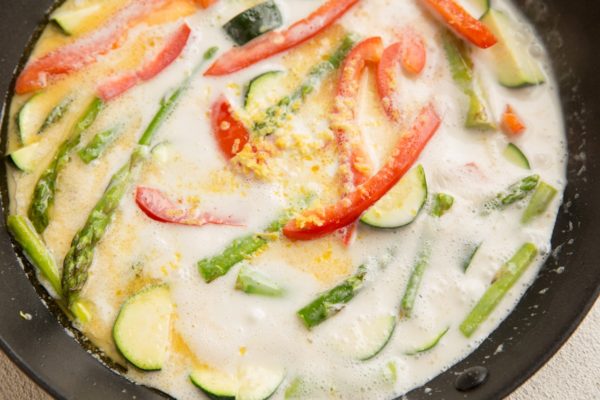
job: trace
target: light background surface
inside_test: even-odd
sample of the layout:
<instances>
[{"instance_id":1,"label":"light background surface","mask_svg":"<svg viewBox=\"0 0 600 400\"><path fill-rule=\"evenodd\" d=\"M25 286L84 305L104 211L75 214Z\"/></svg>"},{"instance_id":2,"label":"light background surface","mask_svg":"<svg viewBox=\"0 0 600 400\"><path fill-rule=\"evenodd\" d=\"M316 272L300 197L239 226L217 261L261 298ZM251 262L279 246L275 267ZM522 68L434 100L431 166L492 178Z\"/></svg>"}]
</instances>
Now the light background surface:
<instances>
[{"instance_id":1,"label":"light background surface","mask_svg":"<svg viewBox=\"0 0 600 400\"><path fill-rule=\"evenodd\" d=\"M600 399L600 301L597 301L595 306L579 328L570 339L554 357L535 375L506 400L593 400ZM12 363L4 354L0 351L0 400L50 400L51 398L40 389L16 367Z\"/></svg>"}]
</instances>

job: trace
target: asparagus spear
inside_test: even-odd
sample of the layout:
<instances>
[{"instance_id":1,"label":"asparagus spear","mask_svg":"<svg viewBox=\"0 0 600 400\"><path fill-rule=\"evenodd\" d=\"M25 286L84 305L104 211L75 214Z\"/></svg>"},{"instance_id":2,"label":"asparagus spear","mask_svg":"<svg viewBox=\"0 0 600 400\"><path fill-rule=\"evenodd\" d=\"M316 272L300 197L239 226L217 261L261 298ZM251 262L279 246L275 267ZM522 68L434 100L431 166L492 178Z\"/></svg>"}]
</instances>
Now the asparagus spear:
<instances>
[{"instance_id":1,"label":"asparagus spear","mask_svg":"<svg viewBox=\"0 0 600 400\"><path fill-rule=\"evenodd\" d=\"M530 175L512 184L504 191L499 193L492 199L487 201L484 205L484 214L494 209L499 209L504 208L526 197L537 186L539 179L539 175Z\"/></svg>"},{"instance_id":2,"label":"asparagus spear","mask_svg":"<svg viewBox=\"0 0 600 400\"><path fill-rule=\"evenodd\" d=\"M62 293L60 275L55 261L49 250L45 245L42 239L36 231L27 217L19 215L10 215L7 220L7 224L8 228L16 240L23 249L27 257L31 262L51 284L55 292L60 296Z\"/></svg>"},{"instance_id":3,"label":"asparagus spear","mask_svg":"<svg viewBox=\"0 0 600 400\"><path fill-rule=\"evenodd\" d=\"M367 270L365 266L361 265L355 275L352 276L333 288L322 294L310 303L298 311L297 314L306 327L310 329L336 314L344 307L346 303L353 299L363 285Z\"/></svg>"},{"instance_id":4,"label":"asparagus spear","mask_svg":"<svg viewBox=\"0 0 600 400\"><path fill-rule=\"evenodd\" d=\"M542 181L537 187L528 205L523 214L521 221L524 225L530 221L534 218L544 213L554 197L556 196L557 192L555 188L548 184Z\"/></svg>"},{"instance_id":5,"label":"asparagus spear","mask_svg":"<svg viewBox=\"0 0 600 400\"><path fill-rule=\"evenodd\" d=\"M454 197L450 195L443 193L437 193L434 197L433 202L434 202L431 213L433 216L440 217L444 215L453 205L454 201Z\"/></svg>"},{"instance_id":6,"label":"asparagus spear","mask_svg":"<svg viewBox=\"0 0 600 400\"><path fill-rule=\"evenodd\" d=\"M55 123L60 121L63 117L73 101L73 97L67 96L69 97L64 98L61 102L52 109L44 121L38 133L41 133Z\"/></svg>"},{"instance_id":7,"label":"asparagus spear","mask_svg":"<svg viewBox=\"0 0 600 400\"><path fill-rule=\"evenodd\" d=\"M478 80L473 71L473 63L470 57L467 44L449 31L444 31L442 35L442 41L451 70L453 79L469 100L469 106L465 124L466 128L471 128L485 130L492 130L497 128L489 111L489 106L481 90Z\"/></svg>"},{"instance_id":8,"label":"asparagus spear","mask_svg":"<svg viewBox=\"0 0 600 400\"><path fill-rule=\"evenodd\" d=\"M470 313L460 325L460 330L466 337L470 337L480 325L491 313L500 302L504 296L520 277L535 258L537 254L537 249L535 245L531 243L525 243L513 256L510 260L501 267L496 276L492 284L486 291L475 306Z\"/></svg>"},{"instance_id":9,"label":"asparagus spear","mask_svg":"<svg viewBox=\"0 0 600 400\"><path fill-rule=\"evenodd\" d=\"M335 52L330 55L328 59L318 64L313 67L300 85L289 95L282 98L274 105L266 109L264 119L254 123L253 130L256 135L269 135L274 133L283 123L289 114L294 112L299 109L299 105L304 102L307 96L319 85L326 75L338 68L354 45L355 41L349 34L342 41L342 42Z\"/></svg>"},{"instance_id":10,"label":"asparagus spear","mask_svg":"<svg viewBox=\"0 0 600 400\"><path fill-rule=\"evenodd\" d=\"M175 108L184 92L188 88L192 78L200 69L217 51L214 47L205 52L203 60L181 84L168 96L161 101L161 106L144 132L130 158L113 176L103 195L90 213L86 222L76 235L73 240L64 261L62 283L67 301L70 306L77 300L77 296L87 280L88 276L88 271L93 259L95 247L103 236L121 199L134 178L137 167L142 163L149 151L148 149L154 136L163 122Z\"/></svg>"},{"instance_id":11,"label":"asparagus spear","mask_svg":"<svg viewBox=\"0 0 600 400\"><path fill-rule=\"evenodd\" d=\"M59 147L51 163L42 174L34 188L33 197L29 208L28 215L38 233L42 233L48 225L49 221L49 210L53 204L55 195L55 187L57 178L60 172L70 160L70 152L79 144L82 132L91 126L103 106L101 98L95 97L90 103L79 119L73 127L69 136Z\"/></svg>"},{"instance_id":12,"label":"asparagus spear","mask_svg":"<svg viewBox=\"0 0 600 400\"><path fill-rule=\"evenodd\" d=\"M430 245L426 243L417 256L417 260L410 277L403 297L401 301L400 310L400 317L405 317L409 318L411 315L417 293L421 283L424 272L428 265L431 251Z\"/></svg>"},{"instance_id":13,"label":"asparagus spear","mask_svg":"<svg viewBox=\"0 0 600 400\"><path fill-rule=\"evenodd\" d=\"M98 133L91 139L89 143L78 152L79 157L87 164L96 159L100 157L102 154L118 136L120 131L119 127L114 127L107 130Z\"/></svg>"},{"instance_id":14,"label":"asparagus spear","mask_svg":"<svg viewBox=\"0 0 600 400\"><path fill-rule=\"evenodd\" d=\"M249 294L253 294L265 296L278 297L284 294L284 289L266 275L258 270L245 266L240 269L236 282L235 288Z\"/></svg>"}]
</instances>

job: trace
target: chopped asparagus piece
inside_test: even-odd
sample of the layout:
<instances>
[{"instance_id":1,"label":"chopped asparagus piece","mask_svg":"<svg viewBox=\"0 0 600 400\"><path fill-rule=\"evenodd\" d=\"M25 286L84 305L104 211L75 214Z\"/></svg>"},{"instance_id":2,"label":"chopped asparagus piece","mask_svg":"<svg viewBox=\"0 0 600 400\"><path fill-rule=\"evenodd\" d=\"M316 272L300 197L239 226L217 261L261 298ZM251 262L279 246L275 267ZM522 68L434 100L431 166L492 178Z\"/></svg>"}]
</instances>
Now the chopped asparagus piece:
<instances>
[{"instance_id":1,"label":"chopped asparagus piece","mask_svg":"<svg viewBox=\"0 0 600 400\"><path fill-rule=\"evenodd\" d=\"M532 196L528 205L523 214L521 221L524 225L536 217L544 213L557 193L556 189L550 185L542 181L538 186Z\"/></svg>"},{"instance_id":2,"label":"chopped asparagus piece","mask_svg":"<svg viewBox=\"0 0 600 400\"><path fill-rule=\"evenodd\" d=\"M430 245L426 243L418 254L416 263L411 274L403 297L401 302L400 311L400 317L410 318L419 287L420 287L424 272L428 265L431 251Z\"/></svg>"},{"instance_id":3,"label":"chopped asparagus piece","mask_svg":"<svg viewBox=\"0 0 600 400\"><path fill-rule=\"evenodd\" d=\"M79 157L87 164L96 159L100 157L103 153L118 136L120 132L119 127L114 127L107 130L97 133L90 141L87 145L78 152Z\"/></svg>"},{"instance_id":4,"label":"chopped asparagus piece","mask_svg":"<svg viewBox=\"0 0 600 400\"><path fill-rule=\"evenodd\" d=\"M448 194L442 193L438 193L434 195L433 203L433 207L431 213L433 216L440 217L444 215L453 205L454 201L454 197Z\"/></svg>"},{"instance_id":5,"label":"chopped asparagus piece","mask_svg":"<svg viewBox=\"0 0 600 400\"><path fill-rule=\"evenodd\" d=\"M266 275L258 270L247 266L241 268L237 278L235 288L249 294L277 297L284 294L283 288L273 281Z\"/></svg>"},{"instance_id":6,"label":"chopped asparagus piece","mask_svg":"<svg viewBox=\"0 0 600 400\"><path fill-rule=\"evenodd\" d=\"M539 175L530 175L512 184L504 191L499 193L492 199L484 203L484 213L487 213L495 209L502 209L516 202L525 198L537 186L539 179Z\"/></svg>"},{"instance_id":7,"label":"chopped asparagus piece","mask_svg":"<svg viewBox=\"0 0 600 400\"><path fill-rule=\"evenodd\" d=\"M486 291L475 306L470 313L460 325L460 329L464 336L469 337L473 334L482 322L484 322L496 307L508 291L516 282L535 258L537 254L537 249L535 245L531 243L525 243L513 256L510 260L501 267L496 276L492 284Z\"/></svg>"}]
</instances>

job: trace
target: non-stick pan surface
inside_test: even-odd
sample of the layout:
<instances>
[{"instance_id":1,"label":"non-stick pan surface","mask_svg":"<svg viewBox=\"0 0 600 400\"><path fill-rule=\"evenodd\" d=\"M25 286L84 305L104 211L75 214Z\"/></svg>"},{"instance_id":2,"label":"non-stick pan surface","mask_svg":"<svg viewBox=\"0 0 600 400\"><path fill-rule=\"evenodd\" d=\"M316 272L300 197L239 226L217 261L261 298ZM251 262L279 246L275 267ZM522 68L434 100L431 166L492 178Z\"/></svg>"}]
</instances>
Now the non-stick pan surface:
<instances>
[{"instance_id":1,"label":"non-stick pan surface","mask_svg":"<svg viewBox=\"0 0 600 400\"><path fill-rule=\"evenodd\" d=\"M564 203L560 211L552 242L556 250L546 263L537 279L514 311L488 339L470 356L434 379L423 388L416 389L408 394L408 399L498 399L510 393L551 357L577 326L598 296L600 285L600 190L598 185L600 146L600 54L596 44L600 37L600 2L580 0L516 0L517 4L536 26L550 53L560 89L569 148L568 183ZM30 265L21 266L22 255L15 247L5 228L5 219L0 217L0 346L23 370L52 395L61 399L110 400L133 399L165 399L164 395L129 382L99 362L88 344L81 346L65 328L68 324L36 282ZM8 122L6 105L13 89L15 68L27 58L23 52L34 39L41 23L47 22L47 12L53 4L53 0L0 0L0 92L4 101L1 138L5 147ZM455 391L454 382L458 373L474 365L484 365L490 373L487 383L467 393ZM1 205L6 215L7 198L5 163L0 163ZM22 319L20 311L32 314L32 320ZM501 344L503 351L495 352ZM44 298L49 308L39 299Z\"/></svg>"}]
</instances>

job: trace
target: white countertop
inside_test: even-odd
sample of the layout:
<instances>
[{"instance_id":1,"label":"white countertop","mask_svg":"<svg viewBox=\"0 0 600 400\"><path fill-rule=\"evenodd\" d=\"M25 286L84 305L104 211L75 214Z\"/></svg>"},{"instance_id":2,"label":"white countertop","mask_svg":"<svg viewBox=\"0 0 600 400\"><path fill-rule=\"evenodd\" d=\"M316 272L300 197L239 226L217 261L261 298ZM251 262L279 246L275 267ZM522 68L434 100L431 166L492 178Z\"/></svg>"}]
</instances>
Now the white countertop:
<instances>
[{"instance_id":1,"label":"white countertop","mask_svg":"<svg viewBox=\"0 0 600 400\"><path fill-rule=\"evenodd\" d=\"M576 332L555 356L535 375L506 400L594 400L600 398L600 300L595 306ZM0 400L46 400L51 399L8 360L4 354L0 351Z\"/></svg>"}]
</instances>

